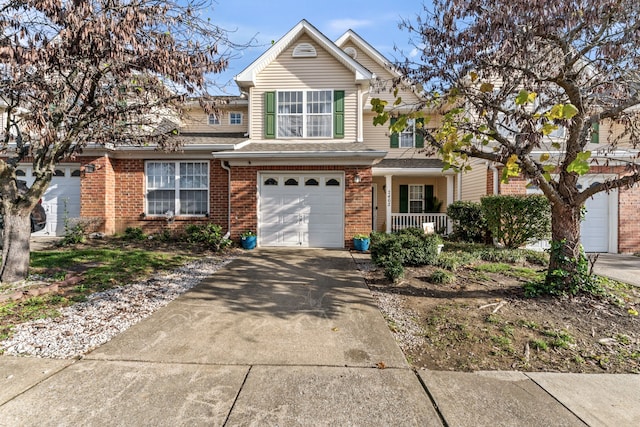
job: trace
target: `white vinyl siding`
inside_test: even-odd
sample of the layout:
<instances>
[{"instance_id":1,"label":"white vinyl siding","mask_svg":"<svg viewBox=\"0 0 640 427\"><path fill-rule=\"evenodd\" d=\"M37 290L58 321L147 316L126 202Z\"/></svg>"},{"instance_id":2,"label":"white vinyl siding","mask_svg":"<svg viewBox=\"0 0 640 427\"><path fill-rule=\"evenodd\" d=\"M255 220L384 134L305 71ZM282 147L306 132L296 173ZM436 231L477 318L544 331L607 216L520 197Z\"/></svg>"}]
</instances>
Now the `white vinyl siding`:
<instances>
[{"instance_id":1,"label":"white vinyl siding","mask_svg":"<svg viewBox=\"0 0 640 427\"><path fill-rule=\"evenodd\" d=\"M246 117L247 117L247 111L246 107L234 106L232 111L221 109L215 113L220 117L220 125L209 125L208 116L200 107L195 107L187 111L184 120L184 124L181 128L181 132L193 132L200 133L212 132L246 133L248 129ZM232 113L241 115L241 124L232 124L231 115Z\"/></svg>"},{"instance_id":2,"label":"white vinyl siding","mask_svg":"<svg viewBox=\"0 0 640 427\"><path fill-rule=\"evenodd\" d=\"M209 162L196 161L174 162L148 161L146 165L146 195L147 207L146 214L151 215L164 215L199 216L208 214L209 186Z\"/></svg>"},{"instance_id":3,"label":"white vinyl siding","mask_svg":"<svg viewBox=\"0 0 640 427\"><path fill-rule=\"evenodd\" d=\"M293 46L283 52L263 70L259 73L256 79L256 87L250 89L251 112L252 116L250 132L253 137L264 135L264 120L258 119L264 117L264 93L271 91L290 91L323 90L330 88L345 91L344 102L344 126L345 132L344 141L356 139L357 110L357 91L354 79L354 73L343 64L338 61L329 53L315 43L310 37L303 35L295 44L306 42L313 44L317 51L317 58L292 58Z\"/></svg>"}]
</instances>

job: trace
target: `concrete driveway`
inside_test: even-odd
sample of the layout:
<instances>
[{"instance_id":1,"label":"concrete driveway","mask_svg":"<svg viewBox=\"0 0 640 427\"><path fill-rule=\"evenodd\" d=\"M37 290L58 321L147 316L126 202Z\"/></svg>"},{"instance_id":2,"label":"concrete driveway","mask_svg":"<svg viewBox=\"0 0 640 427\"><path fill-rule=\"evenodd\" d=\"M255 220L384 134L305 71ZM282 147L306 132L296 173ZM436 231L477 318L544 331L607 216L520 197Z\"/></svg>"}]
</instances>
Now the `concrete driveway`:
<instances>
[{"instance_id":1,"label":"concrete driveway","mask_svg":"<svg viewBox=\"0 0 640 427\"><path fill-rule=\"evenodd\" d=\"M245 254L181 297L80 360L54 360L0 356L0 426L264 426L439 426L443 425L512 426L611 426L640 424L640 376L502 372L479 373L411 371L361 278L349 251L325 250L260 249Z\"/></svg>"},{"instance_id":2,"label":"concrete driveway","mask_svg":"<svg viewBox=\"0 0 640 427\"><path fill-rule=\"evenodd\" d=\"M139 425L306 425L318 423L328 425L396 425L401 418L408 425L442 425L441 420L417 377L409 367L394 340L347 251L260 249L235 260L199 286L77 362L49 368L56 374L37 376L38 383L23 394L0 407L0 425L88 425Z\"/></svg>"}]
</instances>

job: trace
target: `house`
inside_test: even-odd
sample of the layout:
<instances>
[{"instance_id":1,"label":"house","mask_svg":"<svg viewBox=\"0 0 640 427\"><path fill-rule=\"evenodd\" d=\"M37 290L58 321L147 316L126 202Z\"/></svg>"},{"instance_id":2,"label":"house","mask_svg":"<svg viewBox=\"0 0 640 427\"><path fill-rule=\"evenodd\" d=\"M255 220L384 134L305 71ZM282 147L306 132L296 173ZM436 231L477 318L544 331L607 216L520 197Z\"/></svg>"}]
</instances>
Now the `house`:
<instances>
[{"instance_id":1,"label":"house","mask_svg":"<svg viewBox=\"0 0 640 427\"><path fill-rule=\"evenodd\" d=\"M128 227L142 227L148 234L193 223L217 223L235 239L244 231L256 230L260 246L350 247L353 235L373 230L388 231L434 221L439 229L447 229L446 206L456 198L456 174L442 171L442 162L421 153L422 141L413 123L399 135L390 135L386 126L374 126L370 100L375 97L392 100L390 81L398 76L386 58L351 30L334 42L303 19L236 77L241 96L218 98L214 114L206 114L197 101L188 104L188 114L179 130L184 145L179 152L160 152L151 147L88 147L75 162L60 164L43 202L52 220L40 234L64 234L65 219L80 217L97 230L110 234L121 232ZM409 90L403 94L408 109L418 96ZM31 176L30 166L25 164L19 170L28 181Z\"/></svg>"},{"instance_id":2,"label":"house","mask_svg":"<svg viewBox=\"0 0 640 427\"><path fill-rule=\"evenodd\" d=\"M128 227L141 227L147 234L191 224L217 223L236 240L245 230L257 231L259 246L350 248L353 235L373 230L390 232L409 226L421 226L425 222L433 222L438 230L450 230L445 207L456 200L478 200L483 194L527 192L526 183L513 180L507 185L497 182L498 170L481 162L468 174L442 170L442 162L421 152L424 143L416 126L437 126L438 116L434 112L426 123L410 122L405 132L390 135L387 126L373 126L372 98L395 101L389 82L400 77L386 58L353 31L348 31L334 42L303 19L235 78L242 95L218 98L214 113L206 114L198 102L188 103L189 113L178 131L184 144L180 152L160 152L151 147L87 148L76 161L60 165L42 204L49 210L50 225L39 234L64 234L65 219L79 217L97 230L110 234L121 232ZM638 229L638 190L623 190L608 195L594 203L608 210L601 219L591 212L587 219L600 225L584 227L590 231L608 223L607 236L595 238L609 243L602 251L639 252ZM399 109L411 109L419 95L406 88ZM28 181L31 175L29 164L20 168ZM615 168L605 172L618 173Z\"/></svg>"}]
</instances>

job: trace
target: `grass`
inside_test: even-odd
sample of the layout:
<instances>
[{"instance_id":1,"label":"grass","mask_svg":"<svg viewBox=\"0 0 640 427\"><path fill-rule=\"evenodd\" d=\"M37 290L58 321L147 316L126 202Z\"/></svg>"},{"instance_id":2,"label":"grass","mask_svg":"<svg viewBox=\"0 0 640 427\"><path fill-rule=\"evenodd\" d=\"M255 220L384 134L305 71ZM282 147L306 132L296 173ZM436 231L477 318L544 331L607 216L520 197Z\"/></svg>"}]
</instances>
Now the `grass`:
<instances>
[{"instance_id":1,"label":"grass","mask_svg":"<svg viewBox=\"0 0 640 427\"><path fill-rule=\"evenodd\" d=\"M158 270L169 270L182 265L193 258L182 255L171 254L134 249L87 249L77 250L35 252L31 254L31 271L40 273L50 271L57 275L61 271L74 270L79 265L89 266L84 273L84 279L81 286L93 290L102 290L121 285L127 284L140 279Z\"/></svg>"},{"instance_id":2,"label":"grass","mask_svg":"<svg viewBox=\"0 0 640 427\"><path fill-rule=\"evenodd\" d=\"M91 293L108 289L117 286L126 285L143 279L158 271L174 269L193 259L185 255L148 251L137 249L71 249L32 252L30 260L30 275L37 275L53 281L63 280L70 271L81 272L83 276L82 282L70 289L63 295L50 294L32 297L18 302L10 301L0 305L0 340L6 339L10 334L14 324L44 318L58 316L60 308L79 302L85 301Z\"/></svg>"},{"instance_id":3,"label":"grass","mask_svg":"<svg viewBox=\"0 0 640 427\"><path fill-rule=\"evenodd\" d=\"M542 280L544 277L544 272L540 272L530 268L516 266L500 262L498 263L490 263L478 265L472 268L476 271L482 273L491 273L520 278L528 280Z\"/></svg>"}]
</instances>

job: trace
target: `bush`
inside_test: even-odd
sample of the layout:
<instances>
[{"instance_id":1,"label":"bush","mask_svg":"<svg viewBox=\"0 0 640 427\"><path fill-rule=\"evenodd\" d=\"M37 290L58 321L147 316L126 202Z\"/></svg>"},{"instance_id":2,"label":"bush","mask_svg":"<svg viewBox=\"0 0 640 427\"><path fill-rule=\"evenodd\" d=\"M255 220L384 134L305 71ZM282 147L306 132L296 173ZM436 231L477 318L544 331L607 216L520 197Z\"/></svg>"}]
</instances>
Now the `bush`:
<instances>
[{"instance_id":1,"label":"bush","mask_svg":"<svg viewBox=\"0 0 640 427\"><path fill-rule=\"evenodd\" d=\"M481 199L482 212L492 235L498 242L508 248L517 248L530 241L546 239L550 236L551 216L549 203L545 196L540 195L518 196L510 196L500 195L498 196L486 196Z\"/></svg>"},{"instance_id":2,"label":"bush","mask_svg":"<svg viewBox=\"0 0 640 427\"><path fill-rule=\"evenodd\" d=\"M453 232L450 239L454 240L468 242L487 242L489 234L486 221L483 214L481 204L468 201L457 201L447 206L447 214L453 222Z\"/></svg>"},{"instance_id":3,"label":"bush","mask_svg":"<svg viewBox=\"0 0 640 427\"><path fill-rule=\"evenodd\" d=\"M132 241L137 240L143 240L147 238L143 231L140 227L127 227L124 232L124 234L123 239Z\"/></svg>"},{"instance_id":4,"label":"bush","mask_svg":"<svg viewBox=\"0 0 640 427\"><path fill-rule=\"evenodd\" d=\"M428 280L432 283L437 284L449 284L455 282L456 276L453 274L444 270L438 269L433 272L430 276Z\"/></svg>"},{"instance_id":5,"label":"bush","mask_svg":"<svg viewBox=\"0 0 640 427\"><path fill-rule=\"evenodd\" d=\"M221 226L211 223L202 225L190 224L185 227L185 238L187 242L194 243L204 243L210 248L216 251L222 250L231 244L231 240L227 239L224 239Z\"/></svg>"},{"instance_id":6,"label":"bush","mask_svg":"<svg viewBox=\"0 0 640 427\"><path fill-rule=\"evenodd\" d=\"M375 233L371 233L371 251L372 261L377 265L385 269L385 276L389 279L394 281L403 276L405 265L416 266L428 264L432 264L436 261L438 254L438 246L441 242L441 238L437 235L433 234L426 235L422 229L416 228L409 228L393 234Z\"/></svg>"},{"instance_id":7,"label":"bush","mask_svg":"<svg viewBox=\"0 0 640 427\"><path fill-rule=\"evenodd\" d=\"M464 252L442 252L435 261L434 265L447 270L452 271L456 271L459 267L466 266L475 262L479 259L476 253Z\"/></svg>"},{"instance_id":8,"label":"bush","mask_svg":"<svg viewBox=\"0 0 640 427\"><path fill-rule=\"evenodd\" d=\"M438 254L438 245L441 244L441 238L435 234L424 234L423 230L418 228L408 228L392 234L376 233L372 233L371 240L371 249L372 261L377 265L381 265L380 259L386 259L390 256L398 259L402 265L416 266L430 264L434 263Z\"/></svg>"}]
</instances>

